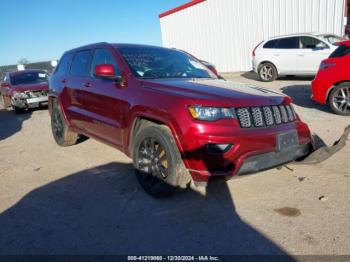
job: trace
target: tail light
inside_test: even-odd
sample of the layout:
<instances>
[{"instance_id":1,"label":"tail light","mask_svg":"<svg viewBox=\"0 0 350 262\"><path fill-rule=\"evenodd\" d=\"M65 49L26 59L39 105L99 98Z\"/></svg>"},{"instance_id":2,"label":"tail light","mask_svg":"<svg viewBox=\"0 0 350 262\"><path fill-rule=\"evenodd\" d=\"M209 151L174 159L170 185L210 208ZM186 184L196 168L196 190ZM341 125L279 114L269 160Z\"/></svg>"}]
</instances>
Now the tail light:
<instances>
[{"instance_id":1,"label":"tail light","mask_svg":"<svg viewBox=\"0 0 350 262\"><path fill-rule=\"evenodd\" d=\"M261 42L254 48L252 52L252 56L255 57L256 54L255 53L256 49L263 43L263 41Z\"/></svg>"},{"instance_id":2,"label":"tail light","mask_svg":"<svg viewBox=\"0 0 350 262\"><path fill-rule=\"evenodd\" d=\"M335 62L326 61L322 61L320 65L319 70L325 70L333 67L337 65L336 64Z\"/></svg>"}]
</instances>

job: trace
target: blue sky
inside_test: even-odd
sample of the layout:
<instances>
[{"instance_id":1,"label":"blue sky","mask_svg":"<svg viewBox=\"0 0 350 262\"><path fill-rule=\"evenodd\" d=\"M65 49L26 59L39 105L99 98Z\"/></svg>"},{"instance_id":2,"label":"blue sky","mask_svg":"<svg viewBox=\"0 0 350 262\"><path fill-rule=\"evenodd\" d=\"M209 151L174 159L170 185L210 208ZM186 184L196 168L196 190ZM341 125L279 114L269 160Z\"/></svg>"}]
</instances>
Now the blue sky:
<instances>
[{"instance_id":1,"label":"blue sky","mask_svg":"<svg viewBox=\"0 0 350 262\"><path fill-rule=\"evenodd\" d=\"M0 65L14 64L23 57L31 62L58 59L64 51L85 44L104 41L111 42L140 43L161 45L161 35L158 14L162 12L187 2L186 0L25 0L6 0L1 2L0 31Z\"/></svg>"}]
</instances>

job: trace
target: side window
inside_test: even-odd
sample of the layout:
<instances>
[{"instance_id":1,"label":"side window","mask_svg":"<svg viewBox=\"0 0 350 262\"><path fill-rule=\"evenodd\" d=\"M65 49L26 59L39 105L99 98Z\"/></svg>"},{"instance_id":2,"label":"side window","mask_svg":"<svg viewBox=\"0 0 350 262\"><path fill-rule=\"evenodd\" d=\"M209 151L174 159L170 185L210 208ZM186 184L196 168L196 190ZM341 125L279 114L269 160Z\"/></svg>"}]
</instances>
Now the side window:
<instances>
[{"instance_id":1,"label":"side window","mask_svg":"<svg viewBox=\"0 0 350 262\"><path fill-rule=\"evenodd\" d=\"M12 76L11 78L10 74L6 74L4 80L6 82L7 82L12 85Z\"/></svg>"},{"instance_id":2,"label":"side window","mask_svg":"<svg viewBox=\"0 0 350 262\"><path fill-rule=\"evenodd\" d=\"M95 49L92 61L91 72L91 76L95 75L94 74L94 69L96 65L101 64L111 64L115 67L114 68L116 75L120 75L120 71L116 62L113 56L109 50L105 49Z\"/></svg>"},{"instance_id":3,"label":"side window","mask_svg":"<svg viewBox=\"0 0 350 262\"><path fill-rule=\"evenodd\" d=\"M80 51L76 53L73 59L73 60L70 71L72 76L88 76L88 66L90 51L88 50L84 51Z\"/></svg>"},{"instance_id":4,"label":"side window","mask_svg":"<svg viewBox=\"0 0 350 262\"><path fill-rule=\"evenodd\" d=\"M301 48L306 49L313 49L320 46L325 44L321 41L313 37L302 36L304 37L300 37Z\"/></svg>"},{"instance_id":5,"label":"side window","mask_svg":"<svg viewBox=\"0 0 350 262\"><path fill-rule=\"evenodd\" d=\"M73 54L74 53L70 53L65 55L60 59L59 66L58 64L56 71L55 69L55 74L67 74L69 72L69 68L72 60Z\"/></svg>"},{"instance_id":6,"label":"side window","mask_svg":"<svg viewBox=\"0 0 350 262\"><path fill-rule=\"evenodd\" d=\"M345 56L349 54L350 54L350 47L345 46L341 45L328 57L331 58L336 58Z\"/></svg>"},{"instance_id":7,"label":"side window","mask_svg":"<svg viewBox=\"0 0 350 262\"><path fill-rule=\"evenodd\" d=\"M263 48L275 48L277 43L278 43L278 40L272 40L268 41L268 42L264 44Z\"/></svg>"},{"instance_id":8,"label":"side window","mask_svg":"<svg viewBox=\"0 0 350 262\"><path fill-rule=\"evenodd\" d=\"M275 48L284 49L299 49L299 37L286 37L288 38L283 38L279 39L277 44Z\"/></svg>"}]
</instances>

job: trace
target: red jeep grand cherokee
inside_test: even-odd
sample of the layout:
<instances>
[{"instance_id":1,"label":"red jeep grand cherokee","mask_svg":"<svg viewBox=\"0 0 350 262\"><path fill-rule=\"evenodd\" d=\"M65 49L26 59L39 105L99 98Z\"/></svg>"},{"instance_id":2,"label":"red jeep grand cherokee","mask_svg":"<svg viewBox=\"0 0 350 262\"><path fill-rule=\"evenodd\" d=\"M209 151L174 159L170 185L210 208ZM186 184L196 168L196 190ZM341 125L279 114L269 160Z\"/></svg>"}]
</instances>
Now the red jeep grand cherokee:
<instances>
[{"instance_id":1,"label":"red jeep grand cherokee","mask_svg":"<svg viewBox=\"0 0 350 262\"><path fill-rule=\"evenodd\" d=\"M290 98L261 88L218 79L216 75L192 56L178 50L142 45L100 43L86 46L68 51L63 55L57 68L50 79L49 108L51 114L53 135L57 143L63 147L75 144L80 134L97 139L120 150L133 159L136 175L143 188L152 195L157 197L168 196L176 187L185 188L192 180L197 184L206 184L213 176L229 176L250 173L281 165L306 155L312 145L312 140L308 126L296 115L292 107Z\"/></svg>"},{"instance_id":2,"label":"red jeep grand cherokee","mask_svg":"<svg viewBox=\"0 0 350 262\"><path fill-rule=\"evenodd\" d=\"M26 70L7 73L1 85L0 93L4 98L5 102L10 101L15 113L21 113L25 111L30 108L41 107L39 106L47 105L48 101L48 79L46 71L33 69L31 70Z\"/></svg>"}]
</instances>

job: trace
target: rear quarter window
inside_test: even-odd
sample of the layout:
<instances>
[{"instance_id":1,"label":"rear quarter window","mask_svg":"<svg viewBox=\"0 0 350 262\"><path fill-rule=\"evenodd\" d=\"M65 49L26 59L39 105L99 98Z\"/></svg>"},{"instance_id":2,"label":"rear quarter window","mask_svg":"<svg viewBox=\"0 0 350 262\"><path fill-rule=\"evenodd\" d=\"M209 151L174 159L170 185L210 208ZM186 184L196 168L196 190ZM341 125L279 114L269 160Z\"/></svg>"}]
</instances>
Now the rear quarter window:
<instances>
[{"instance_id":1,"label":"rear quarter window","mask_svg":"<svg viewBox=\"0 0 350 262\"><path fill-rule=\"evenodd\" d=\"M278 42L278 40L271 40L269 41L263 45L263 48L275 48L275 47Z\"/></svg>"},{"instance_id":2,"label":"rear quarter window","mask_svg":"<svg viewBox=\"0 0 350 262\"><path fill-rule=\"evenodd\" d=\"M345 56L349 54L350 52L350 47L342 45L341 45L328 57L331 58L336 58Z\"/></svg>"}]
</instances>

